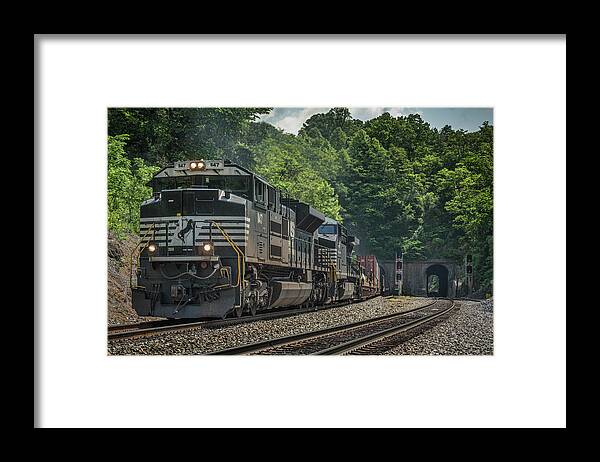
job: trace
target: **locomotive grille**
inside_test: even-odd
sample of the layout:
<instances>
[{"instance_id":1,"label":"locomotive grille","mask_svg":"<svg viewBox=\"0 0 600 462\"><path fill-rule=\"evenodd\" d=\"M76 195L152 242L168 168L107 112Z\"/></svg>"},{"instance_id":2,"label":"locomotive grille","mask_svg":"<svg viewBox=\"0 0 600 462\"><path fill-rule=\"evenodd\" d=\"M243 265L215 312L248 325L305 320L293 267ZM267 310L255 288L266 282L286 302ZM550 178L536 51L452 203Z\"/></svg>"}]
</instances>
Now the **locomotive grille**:
<instances>
[{"instance_id":1,"label":"locomotive grille","mask_svg":"<svg viewBox=\"0 0 600 462\"><path fill-rule=\"evenodd\" d=\"M281 246L271 245L271 255L275 257L281 257L282 253L282 249Z\"/></svg>"},{"instance_id":2,"label":"locomotive grille","mask_svg":"<svg viewBox=\"0 0 600 462\"><path fill-rule=\"evenodd\" d=\"M282 225L274 221L272 221L270 222L271 226L271 232L278 234L281 234L282 230Z\"/></svg>"}]
</instances>

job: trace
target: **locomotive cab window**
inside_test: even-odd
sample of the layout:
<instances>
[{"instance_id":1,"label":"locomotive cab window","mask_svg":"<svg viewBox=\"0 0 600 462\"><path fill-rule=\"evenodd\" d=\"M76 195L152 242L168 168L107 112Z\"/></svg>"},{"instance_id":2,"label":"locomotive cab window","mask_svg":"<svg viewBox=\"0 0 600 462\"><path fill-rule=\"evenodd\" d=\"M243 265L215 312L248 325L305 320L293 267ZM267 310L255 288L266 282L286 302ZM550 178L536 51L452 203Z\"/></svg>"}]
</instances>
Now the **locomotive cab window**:
<instances>
[{"instance_id":1,"label":"locomotive cab window","mask_svg":"<svg viewBox=\"0 0 600 462\"><path fill-rule=\"evenodd\" d=\"M152 185L153 193L158 193L164 190L177 189L175 179L169 178L156 178L152 180Z\"/></svg>"},{"instance_id":2,"label":"locomotive cab window","mask_svg":"<svg viewBox=\"0 0 600 462\"><path fill-rule=\"evenodd\" d=\"M276 198L275 211L280 214L282 213L281 204L281 191L277 190L276 190Z\"/></svg>"},{"instance_id":3,"label":"locomotive cab window","mask_svg":"<svg viewBox=\"0 0 600 462\"><path fill-rule=\"evenodd\" d=\"M157 193L164 190L177 189L193 189L204 188L219 189L230 192L248 198L250 194L250 185L249 176L235 175L220 176L204 175L190 175L192 176L173 178L155 178L152 183L153 192Z\"/></svg>"},{"instance_id":4,"label":"locomotive cab window","mask_svg":"<svg viewBox=\"0 0 600 462\"><path fill-rule=\"evenodd\" d=\"M152 185L154 194L155 193L165 190L178 189L185 189L192 188L194 184L194 179L191 177L183 177L179 178L158 178L154 179Z\"/></svg>"},{"instance_id":5,"label":"locomotive cab window","mask_svg":"<svg viewBox=\"0 0 600 462\"><path fill-rule=\"evenodd\" d=\"M232 175L222 176L205 175L197 177L200 187L214 189L218 189L236 194L248 199L250 190L249 185L249 176L240 176Z\"/></svg>"},{"instance_id":6,"label":"locomotive cab window","mask_svg":"<svg viewBox=\"0 0 600 462\"><path fill-rule=\"evenodd\" d=\"M265 200L264 195L264 189L265 185L260 180L256 179L255 180L255 202L262 204L264 204Z\"/></svg>"},{"instance_id":7,"label":"locomotive cab window","mask_svg":"<svg viewBox=\"0 0 600 462\"><path fill-rule=\"evenodd\" d=\"M268 185L268 206L269 210L275 211L276 210L275 205L276 207L276 190Z\"/></svg>"}]
</instances>

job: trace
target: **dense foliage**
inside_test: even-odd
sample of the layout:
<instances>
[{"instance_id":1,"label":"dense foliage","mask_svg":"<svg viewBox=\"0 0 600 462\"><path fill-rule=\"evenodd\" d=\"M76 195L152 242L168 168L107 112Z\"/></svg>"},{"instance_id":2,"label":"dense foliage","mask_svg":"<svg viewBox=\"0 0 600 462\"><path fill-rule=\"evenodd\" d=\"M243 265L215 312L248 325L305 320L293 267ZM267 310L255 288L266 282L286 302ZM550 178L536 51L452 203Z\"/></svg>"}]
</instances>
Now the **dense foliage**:
<instances>
[{"instance_id":1,"label":"dense foliage","mask_svg":"<svg viewBox=\"0 0 600 462\"><path fill-rule=\"evenodd\" d=\"M125 147L129 137L127 134L108 137L108 227L120 236L125 232L139 232L139 210L141 202L149 197L152 191L147 185L148 182L159 169L159 167L147 165L143 159L137 157L130 160L125 153Z\"/></svg>"},{"instance_id":2,"label":"dense foliage","mask_svg":"<svg viewBox=\"0 0 600 462\"><path fill-rule=\"evenodd\" d=\"M130 155L140 157L155 165L163 165L176 160L182 160L195 157L200 153L209 158L228 158L242 162L247 159L238 158L237 150L246 139L251 122L261 114L269 113L269 108L115 108L109 109L108 126L109 135L130 134L128 149Z\"/></svg>"},{"instance_id":3,"label":"dense foliage","mask_svg":"<svg viewBox=\"0 0 600 462\"><path fill-rule=\"evenodd\" d=\"M136 229L138 203L150 193L144 186L154 167L175 160L198 158L227 158L254 170L293 196L311 203L328 215L340 220L362 239L360 251L391 259L397 252L403 252L406 258L450 258L461 261L466 253L473 254L477 286L491 292L493 275L493 127L486 122L475 132L453 130L449 125L440 130L433 128L418 115L392 117L388 112L366 122L352 118L348 108L337 108L311 117L305 122L298 135L291 135L256 119L270 108L246 108L172 109L109 109L109 226L114 229Z\"/></svg>"}]
</instances>

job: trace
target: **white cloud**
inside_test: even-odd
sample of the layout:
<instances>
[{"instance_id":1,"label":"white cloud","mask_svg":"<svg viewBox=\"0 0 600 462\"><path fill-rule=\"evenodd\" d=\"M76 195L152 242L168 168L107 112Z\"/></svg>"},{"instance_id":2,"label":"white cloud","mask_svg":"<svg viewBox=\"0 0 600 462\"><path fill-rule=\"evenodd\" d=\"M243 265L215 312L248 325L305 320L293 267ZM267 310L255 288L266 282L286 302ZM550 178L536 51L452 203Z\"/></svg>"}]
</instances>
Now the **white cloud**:
<instances>
[{"instance_id":1,"label":"white cloud","mask_svg":"<svg viewBox=\"0 0 600 462\"><path fill-rule=\"evenodd\" d=\"M297 134L304 122L314 114L327 112L331 108L275 108L268 114L261 117L260 120L271 124L289 133Z\"/></svg>"},{"instance_id":2,"label":"white cloud","mask_svg":"<svg viewBox=\"0 0 600 462\"><path fill-rule=\"evenodd\" d=\"M353 118L359 119L365 121L376 117L384 112L384 107L372 107L370 108L349 108L351 114Z\"/></svg>"},{"instance_id":3,"label":"white cloud","mask_svg":"<svg viewBox=\"0 0 600 462\"><path fill-rule=\"evenodd\" d=\"M269 114L261 116L260 120L271 124L289 133L297 134L304 122L314 114L328 112L330 108L326 107L322 108L274 108ZM407 108L377 107L369 108L349 108L352 117L365 121L377 117L385 112L389 112L393 117L404 116L414 112L422 115L422 111L414 110Z\"/></svg>"},{"instance_id":4,"label":"white cloud","mask_svg":"<svg viewBox=\"0 0 600 462\"><path fill-rule=\"evenodd\" d=\"M409 114L421 114L422 116L422 111L414 110L409 109L411 108L378 107L373 107L369 108L350 108L351 115L355 118L365 121L377 117L383 113L388 112L393 117L405 116Z\"/></svg>"}]
</instances>

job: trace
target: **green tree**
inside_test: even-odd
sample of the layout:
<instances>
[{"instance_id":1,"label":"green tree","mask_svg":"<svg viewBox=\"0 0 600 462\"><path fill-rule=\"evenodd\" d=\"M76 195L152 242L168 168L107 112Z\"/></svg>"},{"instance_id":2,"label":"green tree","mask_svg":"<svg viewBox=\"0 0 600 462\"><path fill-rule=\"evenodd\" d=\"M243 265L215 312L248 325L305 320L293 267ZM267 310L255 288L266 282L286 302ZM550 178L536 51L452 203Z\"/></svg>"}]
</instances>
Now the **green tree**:
<instances>
[{"instance_id":1,"label":"green tree","mask_svg":"<svg viewBox=\"0 0 600 462\"><path fill-rule=\"evenodd\" d=\"M108 114L109 119L108 130L110 135L128 134L130 138L128 146L128 154L130 158L139 157L152 164L164 165L172 161L199 158L227 158L238 162L238 149L246 139L251 125L260 115L268 113L271 108L110 108Z\"/></svg>"},{"instance_id":2,"label":"green tree","mask_svg":"<svg viewBox=\"0 0 600 462\"><path fill-rule=\"evenodd\" d=\"M312 205L334 219L341 220L340 207L337 195L327 179L323 178L314 167L314 163L307 162L305 155L302 151L303 145L292 135L287 135L277 140L270 138L263 140L254 150L256 157L256 172L264 177L275 186L287 192L288 195L306 202Z\"/></svg>"},{"instance_id":3,"label":"green tree","mask_svg":"<svg viewBox=\"0 0 600 462\"><path fill-rule=\"evenodd\" d=\"M146 185L153 175L158 171L158 167L148 166L141 158L128 159L125 149L128 139L128 135L108 136L108 187L107 191L108 203L108 227L121 237L126 232L139 232L139 212L141 202L151 196L151 188Z\"/></svg>"},{"instance_id":4,"label":"green tree","mask_svg":"<svg viewBox=\"0 0 600 462\"><path fill-rule=\"evenodd\" d=\"M315 130L318 130L321 135L331 142L334 138L339 139L339 133L336 133L338 128L344 132L349 137L353 136L356 131L362 126L362 121L352 118L350 111L346 108L333 108L326 113L315 114L305 121L298 135L308 135L316 133Z\"/></svg>"},{"instance_id":5,"label":"green tree","mask_svg":"<svg viewBox=\"0 0 600 462\"><path fill-rule=\"evenodd\" d=\"M349 148L350 159L345 178L348 193L345 207L348 211L348 220L363 239L365 250L386 258L394 255L396 251L406 247L411 242L405 241L405 237L414 236L421 222L423 210L418 200L423 186L417 182L403 151L397 148L391 152L385 149L378 140L368 136L364 130L359 130L351 140Z\"/></svg>"},{"instance_id":6,"label":"green tree","mask_svg":"<svg viewBox=\"0 0 600 462\"><path fill-rule=\"evenodd\" d=\"M491 290L493 277L493 126L485 121L476 133L453 129L448 125L439 130L433 128L418 115L393 117L388 112L366 122L354 119L347 108L335 108L308 118L296 137L257 119L270 108L109 108L109 227L125 232L137 230L139 203L151 194L145 183L157 168L175 160L198 158L227 158L261 174L276 186L320 209L329 216L344 222L350 230L361 238L360 253L372 253L382 258L391 258L397 250L402 250L408 258L451 258L461 261L465 253L473 253L477 282L484 290Z\"/></svg>"}]
</instances>

